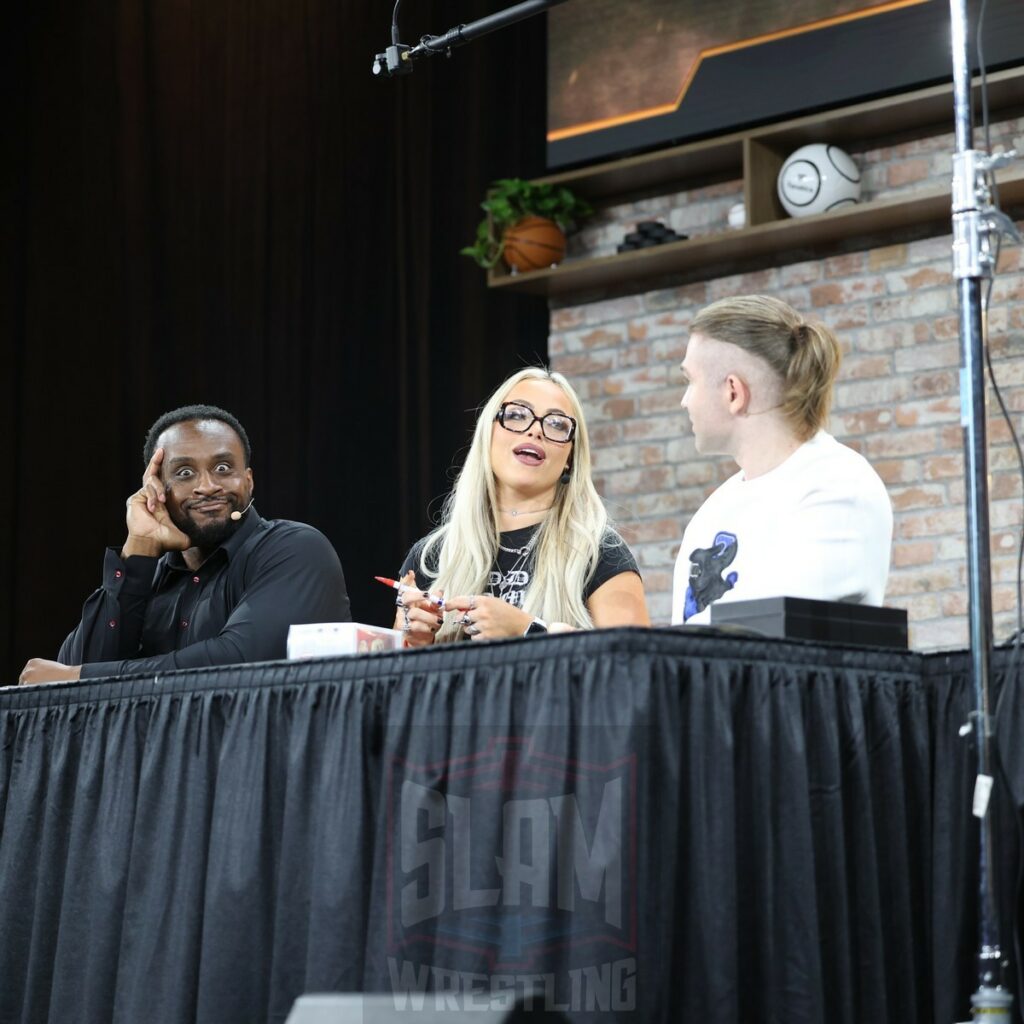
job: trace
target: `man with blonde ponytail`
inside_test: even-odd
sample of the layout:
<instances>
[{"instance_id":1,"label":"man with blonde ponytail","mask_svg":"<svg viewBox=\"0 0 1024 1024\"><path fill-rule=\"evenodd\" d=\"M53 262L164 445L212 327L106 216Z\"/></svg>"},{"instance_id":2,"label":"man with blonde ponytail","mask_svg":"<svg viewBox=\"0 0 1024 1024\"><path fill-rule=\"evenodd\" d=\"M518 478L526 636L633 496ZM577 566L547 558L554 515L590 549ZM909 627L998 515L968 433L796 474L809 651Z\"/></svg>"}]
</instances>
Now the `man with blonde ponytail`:
<instances>
[{"instance_id":1,"label":"man with blonde ponytail","mask_svg":"<svg viewBox=\"0 0 1024 1024\"><path fill-rule=\"evenodd\" d=\"M882 480L862 456L837 441L824 430L840 360L839 342L823 324L807 321L784 302L765 296L740 296L715 302L694 318L682 368L688 383L681 403L691 422L698 453L731 456L740 469L708 498L688 523L675 566L672 623L709 623L711 603L778 596L800 597L881 605L889 568L893 511Z\"/></svg>"}]
</instances>

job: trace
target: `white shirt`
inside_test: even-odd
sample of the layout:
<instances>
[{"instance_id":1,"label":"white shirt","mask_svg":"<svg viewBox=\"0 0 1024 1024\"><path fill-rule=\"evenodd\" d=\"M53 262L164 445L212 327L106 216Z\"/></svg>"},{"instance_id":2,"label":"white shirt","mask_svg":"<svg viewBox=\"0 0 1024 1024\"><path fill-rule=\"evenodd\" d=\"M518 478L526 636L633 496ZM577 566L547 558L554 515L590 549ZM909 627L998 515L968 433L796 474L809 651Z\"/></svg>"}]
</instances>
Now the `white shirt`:
<instances>
[{"instance_id":1,"label":"white shirt","mask_svg":"<svg viewBox=\"0 0 1024 1024\"><path fill-rule=\"evenodd\" d=\"M821 431L773 470L748 481L741 471L726 481L706 500L687 525L674 571L672 623L709 624L711 602L785 596L881 605L889 569L893 519L891 503L882 480L862 456Z\"/></svg>"}]
</instances>

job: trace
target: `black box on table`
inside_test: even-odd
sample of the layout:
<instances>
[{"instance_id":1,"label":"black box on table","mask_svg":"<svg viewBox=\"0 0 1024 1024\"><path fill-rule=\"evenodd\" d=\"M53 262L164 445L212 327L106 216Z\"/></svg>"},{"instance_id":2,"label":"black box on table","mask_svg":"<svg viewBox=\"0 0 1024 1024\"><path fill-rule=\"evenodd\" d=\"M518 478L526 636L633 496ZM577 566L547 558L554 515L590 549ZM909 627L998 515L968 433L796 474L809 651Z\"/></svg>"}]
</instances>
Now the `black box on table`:
<instances>
[{"instance_id":1,"label":"black box on table","mask_svg":"<svg viewBox=\"0 0 1024 1024\"><path fill-rule=\"evenodd\" d=\"M711 626L740 626L774 637L904 649L908 647L907 611L903 609L789 597L774 597L761 599L712 603L711 608Z\"/></svg>"}]
</instances>

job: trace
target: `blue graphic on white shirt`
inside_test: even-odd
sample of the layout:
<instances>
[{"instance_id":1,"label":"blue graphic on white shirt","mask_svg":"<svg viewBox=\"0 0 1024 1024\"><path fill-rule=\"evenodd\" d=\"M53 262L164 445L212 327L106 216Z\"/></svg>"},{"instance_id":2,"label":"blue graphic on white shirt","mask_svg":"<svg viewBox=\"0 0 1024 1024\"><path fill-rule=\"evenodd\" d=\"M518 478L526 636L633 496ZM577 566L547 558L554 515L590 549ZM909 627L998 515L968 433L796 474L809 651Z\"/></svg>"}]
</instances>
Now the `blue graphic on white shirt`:
<instances>
[{"instance_id":1,"label":"blue graphic on white shirt","mask_svg":"<svg viewBox=\"0 0 1024 1024\"><path fill-rule=\"evenodd\" d=\"M702 611L734 586L738 578L738 573L734 571L723 578L722 573L735 559L738 549L738 541L735 535L722 531L715 536L713 546L705 549L696 549L689 554L690 564L689 584L685 594L684 622Z\"/></svg>"}]
</instances>

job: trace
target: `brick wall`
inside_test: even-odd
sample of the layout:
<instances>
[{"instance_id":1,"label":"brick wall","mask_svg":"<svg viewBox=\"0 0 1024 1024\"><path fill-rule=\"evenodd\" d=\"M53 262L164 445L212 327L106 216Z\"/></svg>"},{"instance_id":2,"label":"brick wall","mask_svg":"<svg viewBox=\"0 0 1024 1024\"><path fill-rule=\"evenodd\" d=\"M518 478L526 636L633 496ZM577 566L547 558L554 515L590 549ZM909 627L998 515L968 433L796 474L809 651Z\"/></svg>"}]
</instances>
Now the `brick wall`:
<instances>
[{"instance_id":1,"label":"brick wall","mask_svg":"<svg viewBox=\"0 0 1024 1024\"><path fill-rule=\"evenodd\" d=\"M951 277L950 236L882 243L822 259L787 262L761 270L552 309L549 349L552 366L567 375L581 391L593 439L597 485L642 566L653 620L665 624L670 616L672 569L685 522L709 493L736 468L727 459L699 457L679 404L683 392L680 372L689 321L702 305L725 296L753 292L773 294L833 327L845 352L830 425L831 433L869 458L887 485L895 511L893 555L886 603L908 609L912 646L919 649L967 646L964 475L959 409L956 295ZM1017 543L1022 516L1021 485L1009 432L991 395L989 428L993 591L996 639L1014 630ZM738 183L732 182L607 210L574 240L574 253L608 252L635 221L654 217L690 234L721 229L728 206L739 197ZM997 379L1019 431L1024 401L1024 272L1019 249L1004 251L992 295L989 341ZM949 175L950 136L866 149L854 154L865 171L865 199ZM1021 120L994 126L993 141L1024 148Z\"/></svg>"}]
</instances>

